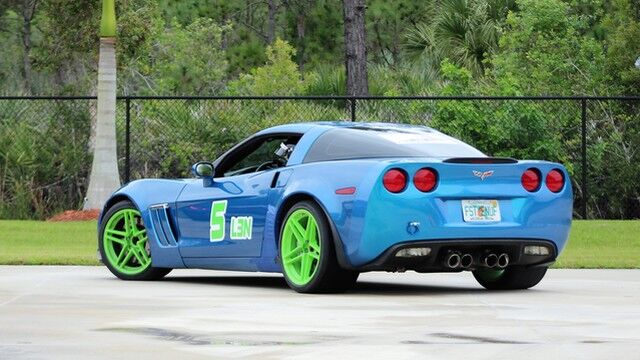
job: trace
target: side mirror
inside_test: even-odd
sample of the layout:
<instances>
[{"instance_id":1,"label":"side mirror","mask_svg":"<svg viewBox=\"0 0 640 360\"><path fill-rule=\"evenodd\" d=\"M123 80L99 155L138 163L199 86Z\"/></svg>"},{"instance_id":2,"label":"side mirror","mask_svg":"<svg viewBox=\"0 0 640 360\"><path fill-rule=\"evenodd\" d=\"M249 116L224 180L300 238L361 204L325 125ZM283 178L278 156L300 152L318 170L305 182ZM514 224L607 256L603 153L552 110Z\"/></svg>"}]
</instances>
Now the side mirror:
<instances>
[{"instance_id":1,"label":"side mirror","mask_svg":"<svg viewBox=\"0 0 640 360\"><path fill-rule=\"evenodd\" d=\"M204 161L196 163L192 167L192 173L198 178L209 179L213 178L214 174L214 167L212 163Z\"/></svg>"}]
</instances>

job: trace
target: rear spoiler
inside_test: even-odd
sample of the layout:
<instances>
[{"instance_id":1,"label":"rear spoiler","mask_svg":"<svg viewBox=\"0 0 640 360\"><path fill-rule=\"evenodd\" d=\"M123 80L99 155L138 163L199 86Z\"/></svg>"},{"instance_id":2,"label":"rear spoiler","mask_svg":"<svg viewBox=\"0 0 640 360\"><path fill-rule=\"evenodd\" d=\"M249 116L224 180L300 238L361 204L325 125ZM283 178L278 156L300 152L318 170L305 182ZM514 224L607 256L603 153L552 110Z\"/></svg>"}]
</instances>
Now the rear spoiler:
<instances>
[{"instance_id":1,"label":"rear spoiler","mask_svg":"<svg viewBox=\"0 0 640 360\"><path fill-rule=\"evenodd\" d=\"M471 164L511 164L519 162L515 159L506 157L458 157L456 158L450 158L443 161L445 163Z\"/></svg>"}]
</instances>

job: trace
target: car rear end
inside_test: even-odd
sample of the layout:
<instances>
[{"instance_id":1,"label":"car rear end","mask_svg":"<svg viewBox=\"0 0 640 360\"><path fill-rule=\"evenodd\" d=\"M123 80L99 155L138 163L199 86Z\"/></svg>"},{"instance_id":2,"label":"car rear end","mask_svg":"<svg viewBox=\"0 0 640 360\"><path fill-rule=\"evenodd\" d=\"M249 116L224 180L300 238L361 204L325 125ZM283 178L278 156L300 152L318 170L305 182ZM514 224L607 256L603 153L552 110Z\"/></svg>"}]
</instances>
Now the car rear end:
<instances>
[{"instance_id":1,"label":"car rear end","mask_svg":"<svg viewBox=\"0 0 640 360\"><path fill-rule=\"evenodd\" d=\"M565 246L568 237L572 216L572 191L568 173L561 164L542 161L520 161L502 158L477 157L472 158L380 160L379 174L366 198L366 209L362 221L362 232L352 232L344 242L345 252L353 266L365 270L386 270L393 271L409 269L426 272L471 270L479 268L505 268L512 265L523 266L547 265L553 262Z\"/></svg>"}]
</instances>

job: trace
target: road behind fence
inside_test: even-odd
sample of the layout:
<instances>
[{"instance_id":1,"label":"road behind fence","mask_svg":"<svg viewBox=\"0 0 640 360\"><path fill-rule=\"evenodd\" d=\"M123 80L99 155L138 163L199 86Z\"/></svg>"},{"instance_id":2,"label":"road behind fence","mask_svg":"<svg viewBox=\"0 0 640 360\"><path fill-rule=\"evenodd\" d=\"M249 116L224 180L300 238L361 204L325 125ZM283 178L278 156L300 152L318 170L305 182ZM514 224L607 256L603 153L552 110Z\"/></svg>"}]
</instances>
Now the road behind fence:
<instances>
[{"instance_id":1,"label":"road behind fence","mask_svg":"<svg viewBox=\"0 0 640 360\"><path fill-rule=\"evenodd\" d=\"M544 159L563 163L572 175L575 199L575 218L610 218L625 219L640 218L640 183L637 179L640 169L640 97L141 97L118 97L117 124L119 166L123 182L146 177L188 177L191 164L199 160L212 160L239 140L263 128L283 123L330 120L394 122L427 125L468 142L487 154L525 159ZM45 218L61 210L82 208L91 162L91 124L95 119L96 101L95 97L0 97L0 218Z\"/></svg>"}]
</instances>

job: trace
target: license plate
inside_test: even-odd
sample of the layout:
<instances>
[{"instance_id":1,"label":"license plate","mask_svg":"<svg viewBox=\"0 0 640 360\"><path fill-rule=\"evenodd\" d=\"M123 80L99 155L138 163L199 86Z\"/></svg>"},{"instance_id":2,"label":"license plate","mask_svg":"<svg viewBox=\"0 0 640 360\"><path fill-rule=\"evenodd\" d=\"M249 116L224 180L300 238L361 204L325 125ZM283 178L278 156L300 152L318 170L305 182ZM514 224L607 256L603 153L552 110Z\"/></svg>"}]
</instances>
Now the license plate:
<instances>
[{"instance_id":1,"label":"license plate","mask_svg":"<svg viewBox=\"0 0 640 360\"><path fill-rule=\"evenodd\" d=\"M463 214L463 218L465 222L499 222L501 218L498 200L462 200L461 202Z\"/></svg>"}]
</instances>

